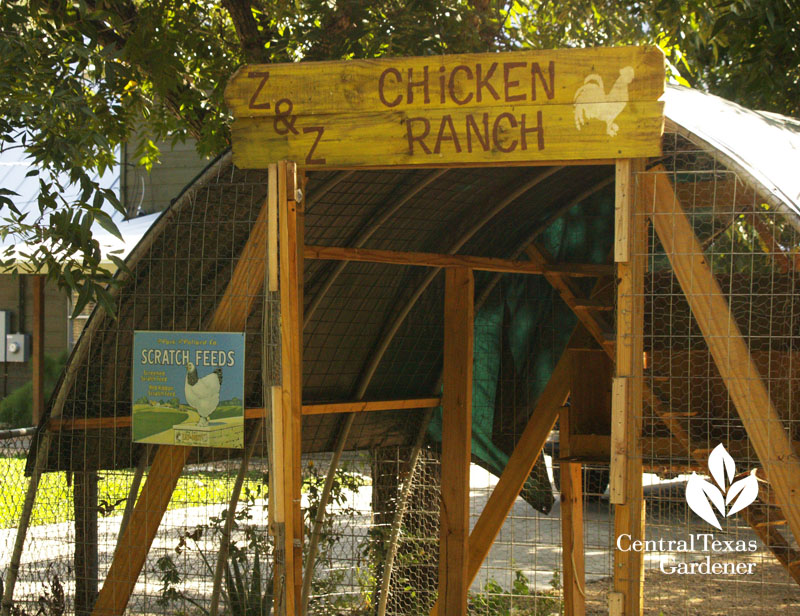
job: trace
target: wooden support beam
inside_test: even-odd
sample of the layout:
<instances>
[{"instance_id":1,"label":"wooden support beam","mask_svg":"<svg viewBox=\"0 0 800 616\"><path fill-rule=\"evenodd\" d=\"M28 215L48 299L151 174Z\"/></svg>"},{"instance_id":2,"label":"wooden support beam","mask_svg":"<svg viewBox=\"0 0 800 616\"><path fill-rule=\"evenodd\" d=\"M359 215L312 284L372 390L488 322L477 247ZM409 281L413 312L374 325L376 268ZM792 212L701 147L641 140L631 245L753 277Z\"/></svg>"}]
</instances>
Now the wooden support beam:
<instances>
[{"instance_id":1,"label":"wooden support beam","mask_svg":"<svg viewBox=\"0 0 800 616\"><path fill-rule=\"evenodd\" d=\"M555 367L550 379L539 398L506 466L470 534L469 543L469 559L467 585L470 585L475 578L510 510L522 489L539 457L547 439L569 394L570 365L569 352L564 352ZM439 614L440 605L438 599L431 612L431 616Z\"/></svg>"},{"instance_id":2,"label":"wooden support beam","mask_svg":"<svg viewBox=\"0 0 800 616\"><path fill-rule=\"evenodd\" d=\"M121 616L127 605L169 501L191 451L191 447L161 445L157 450L149 473L129 522L121 536L108 573L93 610L94 616ZM243 331L248 317L263 288L267 258L266 252L267 238L267 206L265 202L254 224L247 242L238 259L229 283L207 327L211 331Z\"/></svg>"},{"instance_id":3,"label":"wooden support beam","mask_svg":"<svg viewBox=\"0 0 800 616\"><path fill-rule=\"evenodd\" d=\"M303 239L303 203L296 200L297 180L295 164L283 161L277 164L278 186L279 250L281 327L282 420L284 436L282 461L285 471L277 480L285 482L282 489L283 502L276 506L283 508L285 519L285 582L283 589L282 605L285 615L292 616L299 610L302 591L302 555L303 525L300 488L302 479L301 474L302 373Z\"/></svg>"},{"instance_id":4,"label":"wooden support beam","mask_svg":"<svg viewBox=\"0 0 800 616\"><path fill-rule=\"evenodd\" d=\"M93 471L75 471L73 475L73 501L75 526L74 557L75 581L74 610L75 616L87 616L91 613L98 591L98 510L97 473Z\"/></svg>"},{"instance_id":5,"label":"wooden support beam","mask_svg":"<svg viewBox=\"0 0 800 616\"><path fill-rule=\"evenodd\" d=\"M627 261L617 261L616 375L612 408L612 429L623 430L612 436L612 457L611 478L616 478L615 537L628 533L634 540L643 539L643 512L641 430L642 421L644 312L644 280L647 246L646 241L647 223L642 211L641 194L637 192L634 173L643 169L642 161L619 160L617 164L616 181L616 215L615 232L625 234L615 238L615 256L628 257ZM643 585L644 563L641 552L614 550L614 590L624 595L624 616L640 616L643 612ZM618 448L623 450L615 457Z\"/></svg>"},{"instance_id":6,"label":"wooden support beam","mask_svg":"<svg viewBox=\"0 0 800 616\"><path fill-rule=\"evenodd\" d=\"M92 612L96 616L121 616L125 610L144 563L151 544L187 459L191 448L176 446L161 446L157 451L144 486L135 507L128 525L120 538L112 563Z\"/></svg>"},{"instance_id":7,"label":"wooden support beam","mask_svg":"<svg viewBox=\"0 0 800 616\"><path fill-rule=\"evenodd\" d=\"M445 285L444 344L442 412L441 506L440 523L439 596L442 601L442 615L447 616L467 616L469 541L469 500L470 480L473 347L474 313L474 281L472 272L465 268L446 269Z\"/></svg>"},{"instance_id":8,"label":"wooden support beam","mask_svg":"<svg viewBox=\"0 0 800 616\"><path fill-rule=\"evenodd\" d=\"M772 402L767 389L723 294L705 258L699 242L663 168L658 168L644 178L644 187L652 198L653 209L650 213L656 231L707 344L719 372L777 497L779 505L795 538L800 539L800 462L791 442L791 438Z\"/></svg>"},{"instance_id":9,"label":"wooden support beam","mask_svg":"<svg viewBox=\"0 0 800 616\"><path fill-rule=\"evenodd\" d=\"M583 534L583 509L582 466L581 462L559 461L560 470L562 553L564 608L564 616L585 616L585 560ZM560 454L565 457L572 456L570 420L570 407L564 407L560 413L559 432ZM573 385L576 378L573 372Z\"/></svg>"},{"instance_id":10,"label":"wooden support beam","mask_svg":"<svg viewBox=\"0 0 800 616\"><path fill-rule=\"evenodd\" d=\"M392 400L340 402L308 404L302 404L302 415L315 415L337 413L356 413L374 411L416 409L438 407L442 401L439 397Z\"/></svg>"},{"instance_id":11,"label":"wooden support beam","mask_svg":"<svg viewBox=\"0 0 800 616\"><path fill-rule=\"evenodd\" d=\"M406 252L357 248L317 246L306 245L304 249L305 259L313 259L366 262L441 268L467 268L475 270L509 273L532 274L558 273L565 276L580 277L596 277L613 274L613 267L603 264L588 264L570 263L542 265L525 261L518 261L487 257L433 253Z\"/></svg>"},{"instance_id":12,"label":"wooden support beam","mask_svg":"<svg viewBox=\"0 0 800 616\"><path fill-rule=\"evenodd\" d=\"M301 408L303 415L314 415L344 413L355 413L375 411L420 409L440 406L441 402L440 396L423 398L359 401L330 402L320 403L304 403ZM131 415L113 417L91 418L53 418L47 422L48 430L55 432L62 431L70 431L126 428L131 426ZM264 407L251 407L245 409L244 414L245 419L256 419L263 418L265 411Z\"/></svg>"},{"instance_id":13,"label":"wooden support beam","mask_svg":"<svg viewBox=\"0 0 800 616\"><path fill-rule=\"evenodd\" d=\"M279 277L278 226L278 187L277 164L270 164L268 170L268 181L267 204L268 211L267 224L267 256L268 260L267 279L269 292L277 292L279 286L278 281Z\"/></svg>"},{"instance_id":14,"label":"wooden support beam","mask_svg":"<svg viewBox=\"0 0 800 616\"><path fill-rule=\"evenodd\" d=\"M38 426L44 413L44 332L45 310L45 275L34 275L32 288L33 294L32 376L32 392L33 398L32 405L33 425Z\"/></svg>"},{"instance_id":15,"label":"wooden support beam","mask_svg":"<svg viewBox=\"0 0 800 616\"><path fill-rule=\"evenodd\" d=\"M597 316L588 311L577 308L580 301L589 301L580 298L571 281L559 272L549 271L544 274L545 278L559 293L564 301L573 311L584 326L606 352L613 356L615 342L607 337L606 333L608 329ZM541 247L532 243L525 251L532 263L543 268L550 268L550 255Z\"/></svg>"}]
</instances>

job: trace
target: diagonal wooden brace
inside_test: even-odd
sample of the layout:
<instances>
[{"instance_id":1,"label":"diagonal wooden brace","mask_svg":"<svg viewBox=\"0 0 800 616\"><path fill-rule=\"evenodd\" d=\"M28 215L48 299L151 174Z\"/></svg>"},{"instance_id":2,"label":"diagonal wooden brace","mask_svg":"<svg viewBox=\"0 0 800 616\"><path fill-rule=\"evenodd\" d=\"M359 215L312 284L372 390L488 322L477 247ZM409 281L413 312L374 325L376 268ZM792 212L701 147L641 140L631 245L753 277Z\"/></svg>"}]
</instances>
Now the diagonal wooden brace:
<instances>
[{"instance_id":1,"label":"diagonal wooden brace","mask_svg":"<svg viewBox=\"0 0 800 616\"><path fill-rule=\"evenodd\" d=\"M724 295L705 259L701 245L694 233L683 208L663 167L658 167L644 177L645 187L653 198L650 216L679 282L744 426L777 496L777 501L795 538L800 540L800 464L789 435L770 398L768 391L730 310Z\"/></svg>"},{"instance_id":2,"label":"diagonal wooden brace","mask_svg":"<svg viewBox=\"0 0 800 616\"><path fill-rule=\"evenodd\" d=\"M128 524L124 530L107 576L94 607L93 616L121 616L124 612L177 482L191 451L191 447L162 445L158 448L149 473ZM208 325L210 331L243 331L249 314L260 295L265 278L267 235L267 206L265 202L254 224L247 242L237 262L231 279Z\"/></svg>"}]
</instances>

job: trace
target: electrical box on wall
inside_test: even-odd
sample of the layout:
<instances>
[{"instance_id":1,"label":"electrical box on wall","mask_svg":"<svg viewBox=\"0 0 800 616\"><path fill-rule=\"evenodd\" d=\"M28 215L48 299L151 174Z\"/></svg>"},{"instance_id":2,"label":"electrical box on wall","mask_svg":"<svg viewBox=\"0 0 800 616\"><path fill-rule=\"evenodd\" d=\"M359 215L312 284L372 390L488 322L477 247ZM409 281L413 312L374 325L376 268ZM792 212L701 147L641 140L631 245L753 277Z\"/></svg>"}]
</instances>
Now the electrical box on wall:
<instances>
[{"instance_id":1,"label":"electrical box on wall","mask_svg":"<svg viewBox=\"0 0 800 616\"><path fill-rule=\"evenodd\" d=\"M6 310L0 310L0 363L5 362L6 360L6 351L5 340L10 328L10 324L11 312Z\"/></svg>"},{"instance_id":2,"label":"electrical box on wall","mask_svg":"<svg viewBox=\"0 0 800 616\"><path fill-rule=\"evenodd\" d=\"M30 334L7 334L5 346L5 362L27 362L30 356L31 338Z\"/></svg>"}]
</instances>

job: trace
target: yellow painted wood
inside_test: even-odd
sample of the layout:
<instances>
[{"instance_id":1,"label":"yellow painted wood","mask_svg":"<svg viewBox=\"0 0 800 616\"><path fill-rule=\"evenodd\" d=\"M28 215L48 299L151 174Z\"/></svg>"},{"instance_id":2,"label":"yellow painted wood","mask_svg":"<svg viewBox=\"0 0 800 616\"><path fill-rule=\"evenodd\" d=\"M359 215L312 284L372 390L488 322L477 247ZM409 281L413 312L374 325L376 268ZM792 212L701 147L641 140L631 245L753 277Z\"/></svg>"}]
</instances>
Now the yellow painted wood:
<instances>
[{"instance_id":1,"label":"yellow painted wood","mask_svg":"<svg viewBox=\"0 0 800 616\"><path fill-rule=\"evenodd\" d=\"M665 63L663 53L654 46L524 51L505 53L461 54L441 56L412 57L244 66L233 75L225 89L225 101L236 117L273 116L288 112L309 116L344 113L365 113L388 110L407 112L436 107L444 109L483 108L513 104L572 104L575 93L590 75L600 75L606 95L619 100L622 89L613 87L624 67L631 67L633 75L626 89L629 100L657 100L664 91Z\"/></svg>"},{"instance_id":2,"label":"yellow painted wood","mask_svg":"<svg viewBox=\"0 0 800 616\"><path fill-rule=\"evenodd\" d=\"M629 101L616 116L622 103L599 103L597 116L613 115L618 134L609 136L606 122L591 118L579 129L576 124L574 105L511 105L495 108L426 109L416 112L390 110L359 113L339 113L320 116L298 115L290 119L266 117L240 117L233 122L232 131L234 163L241 168L265 168L275 160L286 159L296 160L307 169L331 167L404 165L487 164L659 156L661 152L661 136L663 132L663 102L653 101Z\"/></svg>"}]
</instances>

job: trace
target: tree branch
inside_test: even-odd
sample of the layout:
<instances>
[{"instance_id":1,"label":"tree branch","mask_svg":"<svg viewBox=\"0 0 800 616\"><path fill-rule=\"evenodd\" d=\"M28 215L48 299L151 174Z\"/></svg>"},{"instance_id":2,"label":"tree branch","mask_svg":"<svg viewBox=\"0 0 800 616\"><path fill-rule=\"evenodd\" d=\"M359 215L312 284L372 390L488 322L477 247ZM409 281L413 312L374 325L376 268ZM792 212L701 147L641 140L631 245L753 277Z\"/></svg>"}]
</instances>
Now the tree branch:
<instances>
[{"instance_id":1,"label":"tree branch","mask_svg":"<svg viewBox=\"0 0 800 616\"><path fill-rule=\"evenodd\" d=\"M222 0L223 7L228 11L239 39L242 51L248 63L268 63L269 59L266 50L266 44L269 33L260 31L252 11L252 5L250 0Z\"/></svg>"}]
</instances>

